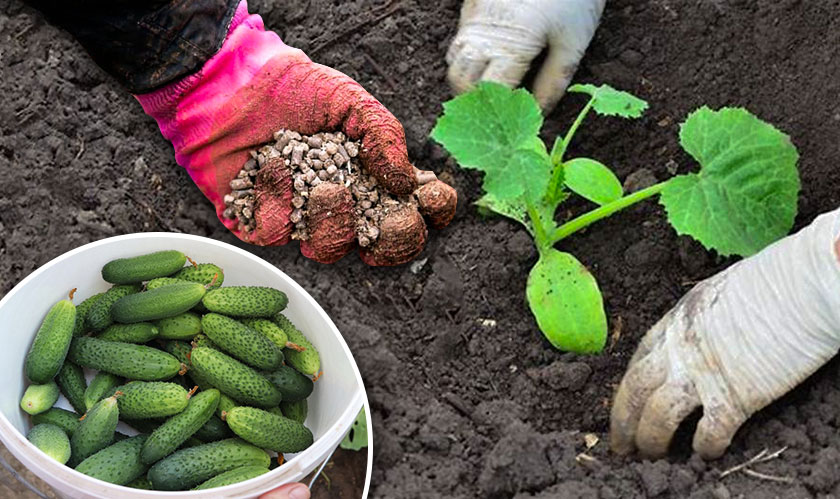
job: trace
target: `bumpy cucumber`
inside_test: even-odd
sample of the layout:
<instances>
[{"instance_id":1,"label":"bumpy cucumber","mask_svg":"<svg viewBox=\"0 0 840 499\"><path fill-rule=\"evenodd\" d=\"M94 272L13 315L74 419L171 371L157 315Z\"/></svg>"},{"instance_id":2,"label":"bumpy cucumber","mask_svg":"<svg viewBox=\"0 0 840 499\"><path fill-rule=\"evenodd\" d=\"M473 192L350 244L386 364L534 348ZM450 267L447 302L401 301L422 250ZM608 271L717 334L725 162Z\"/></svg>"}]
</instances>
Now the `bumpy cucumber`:
<instances>
[{"instance_id":1,"label":"bumpy cucumber","mask_svg":"<svg viewBox=\"0 0 840 499\"><path fill-rule=\"evenodd\" d=\"M308 412L308 404L306 399L292 402L284 401L280 403L280 408L284 416L299 423L303 423L306 419Z\"/></svg>"},{"instance_id":2,"label":"bumpy cucumber","mask_svg":"<svg viewBox=\"0 0 840 499\"><path fill-rule=\"evenodd\" d=\"M51 307L40 327L25 359L25 374L32 382L42 384L51 380L57 375L67 354L75 325L76 308L70 300L62 300Z\"/></svg>"},{"instance_id":3,"label":"bumpy cucumber","mask_svg":"<svg viewBox=\"0 0 840 499\"><path fill-rule=\"evenodd\" d=\"M173 274L183 267L186 262L186 257L183 253L173 250L167 250L134 257L113 260L104 265L101 271L102 278L106 281L115 284L127 284L136 283Z\"/></svg>"},{"instance_id":4,"label":"bumpy cucumber","mask_svg":"<svg viewBox=\"0 0 840 499\"><path fill-rule=\"evenodd\" d=\"M91 309L95 304L105 293L101 292L94 295L86 299L76 306L76 315L73 333L73 336L80 336L87 332L88 327L87 320L88 315Z\"/></svg>"},{"instance_id":5,"label":"bumpy cucumber","mask_svg":"<svg viewBox=\"0 0 840 499\"><path fill-rule=\"evenodd\" d=\"M109 341L115 341L139 344L145 343L159 336L159 329L153 324L145 322L131 324L113 324L100 334L98 338Z\"/></svg>"},{"instance_id":6,"label":"bumpy cucumber","mask_svg":"<svg viewBox=\"0 0 840 499\"><path fill-rule=\"evenodd\" d=\"M253 318L244 318L240 321L248 327L257 331L272 341L278 348L282 349L287 346L288 338L287 334L282 329L269 319Z\"/></svg>"},{"instance_id":7,"label":"bumpy cucumber","mask_svg":"<svg viewBox=\"0 0 840 499\"><path fill-rule=\"evenodd\" d=\"M131 379L149 381L169 379L176 375L181 368L181 363L174 357L167 353L148 346L119 342L114 342L88 337L73 338L68 357L73 362L81 366L100 370Z\"/></svg>"},{"instance_id":8,"label":"bumpy cucumber","mask_svg":"<svg viewBox=\"0 0 840 499\"><path fill-rule=\"evenodd\" d=\"M228 439L180 450L158 462L149 469L148 476L156 490L181 490L188 489L212 477L229 470L250 465L268 467L270 462L270 456L263 450L238 439Z\"/></svg>"},{"instance_id":9,"label":"bumpy cucumber","mask_svg":"<svg viewBox=\"0 0 840 499\"><path fill-rule=\"evenodd\" d=\"M123 297L140 292L141 287L135 283L128 285L118 285L114 286L104 293L93 305L88 313L86 322L89 329L97 332L103 330L113 323L111 312L112 305Z\"/></svg>"},{"instance_id":10,"label":"bumpy cucumber","mask_svg":"<svg viewBox=\"0 0 840 499\"><path fill-rule=\"evenodd\" d=\"M189 358L192 347L189 343L174 340L166 342L164 349L186 366L190 366L190 360ZM196 385L202 390L207 390L213 387L209 380L190 367L186 375L189 379L187 384Z\"/></svg>"},{"instance_id":11,"label":"bumpy cucumber","mask_svg":"<svg viewBox=\"0 0 840 499\"><path fill-rule=\"evenodd\" d=\"M286 294L273 288L263 287L235 286L219 288L209 291L202 300L202 304L210 311L233 317L272 317L284 309L289 301Z\"/></svg>"},{"instance_id":12,"label":"bumpy cucumber","mask_svg":"<svg viewBox=\"0 0 840 499\"><path fill-rule=\"evenodd\" d=\"M280 391L269 381L252 368L221 352L205 347L197 347L192 350L191 357L191 367L201 376L205 378L221 392L239 402L260 407L272 407L278 405L282 397Z\"/></svg>"},{"instance_id":13,"label":"bumpy cucumber","mask_svg":"<svg viewBox=\"0 0 840 499\"><path fill-rule=\"evenodd\" d=\"M287 334L289 341L303 348L302 352L291 348L284 349L284 353L287 363L302 373L313 376L319 372L320 368L320 357L317 350L314 346L291 322L288 318L281 314L277 314L273 320Z\"/></svg>"},{"instance_id":14,"label":"bumpy cucumber","mask_svg":"<svg viewBox=\"0 0 840 499\"><path fill-rule=\"evenodd\" d=\"M238 405L237 402L232 399L225 394L221 394L219 404L216 411L216 417L221 418L223 413L225 413L234 407Z\"/></svg>"},{"instance_id":15,"label":"bumpy cucumber","mask_svg":"<svg viewBox=\"0 0 840 499\"><path fill-rule=\"evenodd\" d=\"M70 440L72 452L68 465L74 467L95 453L111 444L118 423L119 411L115 395L99 402L90 410L86 414Z\"/></svg>"},{"instance_id":16,"label":"bumpy cucumber","mask_svg":"<svg viewBox=\"0 0 840 499\"><path fill-rule=\"evenodd\" d=\"M149 436L139 435L115 443L93 454L76 466L75 470L92 477L107 482L119 485L125 485L142 476L146 473L148 466L141 461L140 457L141 449Z\"/></svg>"},{"instance_id":17,"label":"bumpy cucumber","mask_svg":"<svg viewBox=\"0 0 840 499\"><path fill-rule=\"evenodd\" d=\"M305 399L312 393L314 384L311 379L288 366L285 365L274 371L261 373L281 391L283 401L295 401Z\"/></svg>"},{"instance_id":18,"label":"bumpy cucumber","mask_svg":"<svg viewBox=\"0 0 840 499\"><path fill-rule=\"evenodd\" d=\"M214 415L195 433L195 437L205 442L209 442L221 440L233 436L228 427L220 418Z\"/></svg>"},{"instance_id":19,"label":"bumpy cucumber","mask_svg":"<svg viewBox=\"0 0 840 499\"><path fill-rule=\"evenodd\" d=\"M168 285L178 283L182 283L186 281L172 277L162 277L160 278L152 279L146 283L146 291L151 290Z\"/></svg>"},{"instance_id":20,"label":"bumpy cucumber","mask_svg":"<svg viewBox=\"0 0 840 499\"><path fill-rule=\"evenodd\" d=\"M20 407L26 412L31 415L39 414L48 410L53 406L58 399L60 390L55 381L49 381L48 383L42 384L31 384L25 391L20 403Z\"/></svg>"},{"instance_id":21,"label":"bumpy cucumber","mask_svg":"<svg viewBox=\"0 0 840 499\"><path fill-rule=\"evenodd\" d=\"M85 391L83 396L85 409L82 412L89 410L97 403L105 397L112 396L116 389L122 382L121 378L115 375L105 372L98 372L95 376Z\"/></svg>"},{"instance_id":22,"label":"bumpy cucumber","mask_svg":"<svg viewBox=\"0 0 840 499\"><path fill-rule=\"evenodd\" d=\"M238 321L216 313L208 313L201 318L203 332L208 337L222 350L241 361L259 369L272 370L282 365L283 355L278 347L268 338Z\"/></svg>"},{"instance_id":23,"label":"bumpy cucumber","mask_svg":"<svg viewBox=\"0 0 840 499\"><path fill-rule=\"evenodd\" d=\"M169 382L153 382L133 381L117 388L123 395L119 397L118 402L121 416L128 419L146 419L167 417L181 412L187 407L190 396L188 392L178 384Z\"/></svg>"},{"instance_id":24,"label":"bumpy cucumber","mask_svg":"<svg viewBox=\"0 0 840 499\"><path fill-rule=\"evenodd\" d=\"M27 438L30 442L50 457L63 464L67 463L70 457L71 453L70 441L67 435L59 426L47 423L34 426L28 433Z\"/></svg>"},{"instance_id":25,"label":"bumpy cucumber","mask_svg":"<svg viewBox=\"0 0 840 499\"><path fill-rule=\"evenodd\" d=\"M208 285L212 283L211 289L217 288L221 286L224 280L224 274L221 268L214 264L208 263L202 263L196 265L185 267L172 276L176 278Z\"/></svg>"},{"instance_id":26,"label":"bumpy cucumber","mask_svg":"<svg viewBox=\"0 0 840 499\"><path fill-rule=\"evenodd\" d=\"M79 415L61 408L54 407L46 411L32 416L31 419L33 425L48 424L52 424L61 428L68 436L72 436L80 424L79 419Z\"/></svg>"},{"instance_id":27,"label":"bumpy cucumber","mask_svg":"<svg viewBox=\"0 0 840 499\"><path fill-rule=\"evenodd\" d=\"M142 476L124 485L127 487L142 490L153 490L153 486L150 480L146 476Z\"/></svg>"},{"instance_id":28,"label":"bumpy cucumber","mask_svg":"<svg viewBox=\"0 0 840 499\"><path fill-rule=\"evenodd\" d=\"M82 368L66 359L63 365L55 379L59 387L62 394L68 399L74 410L82 414L88 409L85 404L86 381Z\"/></svg>"},{"instance_id":29,"label":"bumpy cucumber","mask_svg":"<svg viewBox=\"0 0 840 499\"><path fill-rule=\"evenodd\" d=\"M284 416L280 407L276 407L268 409L267 408L267 412L280 416Z\"/></svg>"},{"instance_id":30,"label":"bumpy cucumber","mask_svg":"<svg viewBox=\"0 0 840 499\"><path fill-rule=\"evenodd\" d=\"M282 453L290 453L299 452L309 447L313 442L313 436L310 430L302 424L287 417L279 416L257 408L240 406L232 408L226 415L226 422L233 432L244 440L262 448Z\"/></svg>"},{"instance_id":31,"label":"bumpy cucumber","mask_svg":"<svg viewBox=\"0 0 840 499\"><path fill-rule=\"evenodd\" d=\"M208 338L206 334L198 334L193 340L191 344L193 348L198 347L205 347L213 349L218 351L222 351L213 341Z\"/></svg>"},{"instance_id":32,"label":"bumpy cucumber","mask_svg":"<svg viewBox=\"0 0 840 499\"><path fill-rule=\"evenodd\" d=\"M141 453L141 458L143 462L150 465L172 453L201 428L212 416L219 402L220 392L214 388L200 393L191 398L187 407L184 411L172 417L152 432Z\"/></svg>"},{"instance_id":33,"label":"bumpy cucumber","mask_svg":"<svg viewBox=\"0 0 840 499\"><path fill-rule=\"evenodd\" d=\"M150 321L171 317L184 313L200 302L206 291L205 287L198 283L177 283L136 294L126 296L118 300L111 308L111 315L116 322L127 323Z\"/></svg>"},{"instance_id":34,"label":"bumpy cucumber","mask_svg":"<svg viewBox=\"0 0 840 499\"><path fill-rule=\"evenodd\" d=\"M236 468L220 474L202 483L192 490L203 490L226 486L248 480L256 477L268 472L270 470L266 467L258 466L245 466Z\"/></svg>"},{"instance_id":35,"label":"bumpy cucumber","mask_svg":"<svg viewBox=\"0 0 840 499\"><path fill-rule=\"evenodd\" d=\"M157 328L159 329L159 337L164 339L177 340L189 340L201 332L202 323L200 318L197 314L190 312L185 313L156 321Z\"/></svg>"}]
</instances>

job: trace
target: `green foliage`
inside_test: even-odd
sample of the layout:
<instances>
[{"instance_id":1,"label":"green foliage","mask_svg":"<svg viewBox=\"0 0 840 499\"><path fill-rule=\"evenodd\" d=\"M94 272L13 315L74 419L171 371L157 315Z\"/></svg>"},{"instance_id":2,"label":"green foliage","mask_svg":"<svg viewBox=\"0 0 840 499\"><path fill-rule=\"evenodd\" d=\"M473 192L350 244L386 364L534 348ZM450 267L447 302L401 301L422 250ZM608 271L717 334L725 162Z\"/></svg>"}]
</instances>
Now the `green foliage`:
<instances>
[{"instance_id":1,"label":"green foliage","mask_svg":"<svg viewBox=\"0 0 840 499\"><path fill-rule=\"evenodd\" d=\"M352 425L350 430L340 444L340 447L347 450L357 451L368 446L368 433L366 413L364 406Z\"/></svg>"},{"instance_id":2,"label":"green foliage","mask_svg":"<svg viewBox=\"0 0 840 499\"><path fill-rule=\"evenodd\" d=\"M751 255L788 233L793 226L800 183L797 170L798 153L788 136L741 108L724 108L715 112L705 106L690 114L681 127L680 140L683 147L702 166L699 172L679 176L670 180L661 195L661 203L665 206L669 220L678 233L691 235L707 248L716 250L723 255Z\"/></svg>"},{"instance_id":3,"label":"green foliage","mask_svg":"<svg viewBox=\"0 0 840 499\"><path fill-rule=\"evenodd\" d=\"M683 123L680 135L681 145L702 165L699 172L680 176L626 195L618 178L607 166L592 158L564 159L570 143L591 109L600 115L639 119L648 106L644 100L606 85L577 84L568 88L569 92L586 94L590 98L565 135L556 139L549 154L538 134L543 122L538 105L530 93L493 83L481 83L472 91L447 102L431 136L453 155L462 167L483 171L485 193L476 203L482 211L500 214L523 224L535 240L540 257L529 276L526 292L529 305L541 330L556 348L581 353L596 353L603 348L608 330L603 301L594 276L574 256L553 249L554 244L595 222L660 192L670 221L679 234L686 234L724 255L750 255L787 233L793 224L799 187L796 150L786 135L742 109L697 110ZM572 192L599 206L558 226L554 218L558 207Z\"/></svg>"}]
</instances>

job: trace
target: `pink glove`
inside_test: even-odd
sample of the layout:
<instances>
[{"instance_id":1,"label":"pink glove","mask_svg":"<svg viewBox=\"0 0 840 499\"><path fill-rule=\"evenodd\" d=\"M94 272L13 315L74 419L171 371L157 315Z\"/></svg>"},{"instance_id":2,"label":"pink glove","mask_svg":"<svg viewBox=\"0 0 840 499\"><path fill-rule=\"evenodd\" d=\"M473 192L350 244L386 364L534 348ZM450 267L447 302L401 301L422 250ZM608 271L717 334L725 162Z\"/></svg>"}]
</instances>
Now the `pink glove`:
<instances>
[{"instance_id":1,"label":"pink glove","mask_svg":"<svg viewBox=\"0 0 840 499\"><path fill-rule=\"evenodd\" d=\"M282 161L268 162L259 171L255 187L255 231L238 230L236 221L223 218L224 196L231 191L229 185L250 157L249 152L268 142L279 129L290 129L306 135L341 130L351 139L361 141L360 158L364 167L391 193L402 196L415 194L421 211L428 216L436 228L450 223L457 199L454 189L436 179L418 189L418 172L408 160L402 125L384 106L346 75L310 61L302 51L286 46L274 32L265 31L261 16L248 14L246 1L241 1L221 49L197 73L154 92L136 96L146 113L156 119L164 136L173 143L177 162L187 169L192 179L216 208L220 220L241 240L260 245L281 245L288 242L294 226L289 219L292 210L292 172ZM351 194L346 188L326 187L312 190L308 203L308 240L301 241L302 255L323 263L335 262L356 246ZM363 261L371 265L396 265L410 260L424 248L427 230L417 208L409 204L382 221L380 240L360 252Z\"/></svg>"}]
</instances>

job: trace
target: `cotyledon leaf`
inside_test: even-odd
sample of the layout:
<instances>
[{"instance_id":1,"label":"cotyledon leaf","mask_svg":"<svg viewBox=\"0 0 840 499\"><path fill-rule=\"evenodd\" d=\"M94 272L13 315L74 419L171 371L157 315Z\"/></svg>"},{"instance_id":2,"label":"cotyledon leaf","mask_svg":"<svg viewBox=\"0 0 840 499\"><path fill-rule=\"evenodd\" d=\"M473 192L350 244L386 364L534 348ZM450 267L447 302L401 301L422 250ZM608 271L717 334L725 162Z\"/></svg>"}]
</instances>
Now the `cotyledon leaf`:
<instances>
[{"instance_id":1,"label":"cotyledon leaf","mask_svg":"<svg viewBox=\"0 0 840 499\"><path fill-rule=\"evenodd\" d=\"M579 353L596 353L601 351L606 343L607 331L607 322L601 294L595 279L585 266L580 263L573 255L552 249L548 249L541 254L539 260L529 274L527 285L527 297L530 308L541 330L552 345L561 350Z\"/></svg>"}]
</instances>

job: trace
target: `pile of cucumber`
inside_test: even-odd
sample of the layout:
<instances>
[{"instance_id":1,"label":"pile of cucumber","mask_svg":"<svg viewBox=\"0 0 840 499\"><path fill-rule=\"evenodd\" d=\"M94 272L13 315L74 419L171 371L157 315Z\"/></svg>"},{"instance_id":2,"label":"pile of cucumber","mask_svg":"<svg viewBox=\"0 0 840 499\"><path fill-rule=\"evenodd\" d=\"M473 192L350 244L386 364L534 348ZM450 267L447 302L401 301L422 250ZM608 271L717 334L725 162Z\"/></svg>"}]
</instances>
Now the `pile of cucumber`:
<instances>
[{"instance_id":1,"label":"pile of cucumber","mask_svg":"<svg viewBox=\"0 0 840 499\"><path fill-rule=\"evenodd\" d=\"M313 443L313 434L303 423L307 416L307 399L320 372L319 352L282 313L288 301L284 292L268 287L223 287L223 270L211 263L185 265L187 257L179 251L169 250L109 262L102 269L102 278L114 286L74 306L72 298L56 303L44 318L25 360L25 373L31 382L21 399L21 408L30 414L33 426L27 438L48 456L100 480L129 487L158 490L206 489L228 485L259 476L280 463L283 453L301 452ZM131 437L115 431L120 420L140 433ZM53 407L62 393L76 412ZM88 385L83 368L99 371Z\"/></svg>"}]
</instances>

